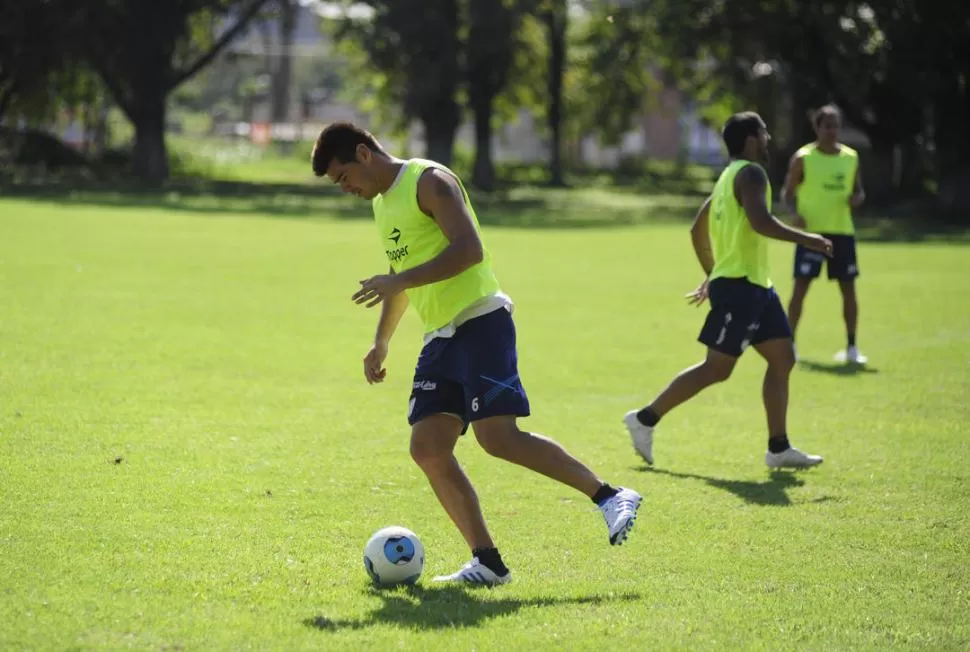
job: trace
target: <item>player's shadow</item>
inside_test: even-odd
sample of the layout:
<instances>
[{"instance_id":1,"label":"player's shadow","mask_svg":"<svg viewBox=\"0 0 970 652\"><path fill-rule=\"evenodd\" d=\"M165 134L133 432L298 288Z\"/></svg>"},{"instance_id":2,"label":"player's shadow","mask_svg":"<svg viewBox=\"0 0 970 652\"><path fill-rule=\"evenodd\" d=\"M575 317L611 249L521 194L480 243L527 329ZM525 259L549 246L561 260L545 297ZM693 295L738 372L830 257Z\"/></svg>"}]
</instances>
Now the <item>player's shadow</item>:
<instances>
[{"instance_id":1,"label":"player's shadow","mask_svg":"<svg viewBox=\"0 0 970 652\"><path fill-rule=\"evenodd\" d=\"M801 359L798 364L800 368L812 372L825 373L843 376L851 376L863 374L870 374L879 373L879 369L866 365L849 362L822 362L805 359Z\"/></svg>"},{"instance_id":2,"label":"player's shadow","mask_svg":"<svg viewBox=\"0 0 970 652\"><path fill-rule=\"evenodd\" d=\"M771 472L769 479L761 482L736 480L730 480L688 473L682 473L649 467L642 467L648 472L675 478L700 480L713 487L727 491L741 498L749 504L767 506L788 506L794 504L786 491L790 489L804 486L804 480L791 471L775 471ZM811 502L824 502L832 499L828 497L822 497Z\"/></svg>"},{"instance_id":3,"label":"player's shadow","mask_svg":"<svg viewBox=\"0 0 970 652\"><path fill-rule=\"evenodd\" d=\"M625 594L606 596L599 595L578 597L496 598L490 593L453 585L430 588L418 585L393 589L372 589L373 593L382 599L383 605L361 618L353 619L331 619L321 614L303 621L303 626L324 631L358 630L380 625L395 625L408 628L431 629L479 626L491 619L511 614L523 608L551 607L563 605L595 605L612 601L633 601L641 599L639 595Z\"/></svg>"}]
</instances>

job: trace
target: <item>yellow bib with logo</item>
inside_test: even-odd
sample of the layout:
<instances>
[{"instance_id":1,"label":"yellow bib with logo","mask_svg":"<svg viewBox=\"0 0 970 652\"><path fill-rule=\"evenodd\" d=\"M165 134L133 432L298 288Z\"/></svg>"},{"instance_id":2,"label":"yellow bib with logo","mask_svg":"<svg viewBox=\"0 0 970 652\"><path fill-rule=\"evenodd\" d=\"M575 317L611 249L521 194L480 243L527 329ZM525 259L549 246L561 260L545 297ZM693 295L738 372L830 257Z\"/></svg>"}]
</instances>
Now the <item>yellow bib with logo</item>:
<instances>
[{"instance_id":1,"label":"yellow bib with logo","mask_svg":"<svg viewBox=\"0 0 970 652\"><path fill-rule=\"evenodd\" d=\"M480 232L479 222L463 185L456 175L447 168L432 161L420 159L405 161L405 167L396 182L386 193L376 196L372 203L376 224L391 267L397 274L432 260L448 246L449 242L435 221L420 209L417 196L418 181L423 173L430 168L439 169L454 177L461 187L466 205L472 217L476 230ZM453 277L434 283L407 290L408 299L422 320L426 334L448 324L466 308L480 299L499 291L499 284L492 270L490 253L485 249L482 261Z\"/></svg>"}]
</instances>

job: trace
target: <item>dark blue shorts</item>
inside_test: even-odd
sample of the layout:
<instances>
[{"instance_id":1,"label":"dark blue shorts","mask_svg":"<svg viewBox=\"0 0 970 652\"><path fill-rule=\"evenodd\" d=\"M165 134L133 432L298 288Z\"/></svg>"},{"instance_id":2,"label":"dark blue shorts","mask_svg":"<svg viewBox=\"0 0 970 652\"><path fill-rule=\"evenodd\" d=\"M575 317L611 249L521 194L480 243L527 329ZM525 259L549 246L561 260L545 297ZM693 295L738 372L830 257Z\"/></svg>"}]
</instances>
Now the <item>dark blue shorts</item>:
<instances>
[{"instance_id":1,"label":"dark blue shorts","mask_svg":"<svg viewBox=\"0 0 970 652\"><path fill-rule=\"evenodd\" d=\"M529 401L518 375L515 327L510 312L502 308L462 324L451 338L436 338L427 343L421 351L415 372L409 410L408 421L412 425L431 415L445 413L456 415L462 419L465 429L474 421L496 416L529 416L530 410Z\"/></svg>"},{"instance_id":2,"label":"dark blue shorts","mask_svg":"<svg viewBox=\"0 0 970 652\"><path fill-rule=\"evenodd\" d=\"M765 288L750 282L745 278L719 278L712 281L709 286L710 311L698 338L700 342L713 350L738 358L748 346L775 339L791 339L792 333L786 314L777 294L773 288Z\"/></svg>"},{"instance_id":3,"label":"dark blue shorts","mask_svg":"<svg viewBox=\"0 0 970 652\"><path fill-rule=\"evenodd\" d=\"M827 271L829 280L851 280L859 276L859 271L856 253L856 246L854 236L845 235L821 234L832 242L833 246L832 258L828 258L823 254L810 250L800 245L796 246L794 265L794 278L802 278L813 279L820 276L822 266L827 260Z\"/></svg>"}]
</instances>

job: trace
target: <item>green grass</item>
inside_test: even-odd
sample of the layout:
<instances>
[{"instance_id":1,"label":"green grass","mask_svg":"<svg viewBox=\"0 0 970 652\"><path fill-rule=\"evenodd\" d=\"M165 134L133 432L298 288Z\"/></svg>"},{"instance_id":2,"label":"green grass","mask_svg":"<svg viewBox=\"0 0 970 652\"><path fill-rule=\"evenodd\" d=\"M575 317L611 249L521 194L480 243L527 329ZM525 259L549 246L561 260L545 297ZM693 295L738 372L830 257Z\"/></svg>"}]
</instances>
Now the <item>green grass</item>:
<instances>
[{"instance_id":1,"label":"green grass","mask_svg":"<svg viewBox=\"0 0 970 652\"><path fill-rule=\"evenodd\" d=\"M326 193L297 195L293 209L246 194L219 199L198 195L134 197L95 191L0 202L0 649L605 649L619 641L631 649L966 649L970 644L967 399L970 394L970 251L965 243L862 242L861 343L871 367L853 372L829 362L843 342L836 288L820 283L809 295L792 389L791 432L796 445L826 455L825 465L808 473L769 475L763 467L764 429L759 391L763 362L746 354L733 378L668 416L658 434L656 470L646 471L633 454L618 418L644 402L703 351L694 340L704 312L684 306L681 296L700 280L683 224L673 220L692 200L648 198L652 211L597 189L547 195L524 189L486 205L488 243L505 288L517 301L521 370L535 413L523 424L555 437L612 482L637 487L647 498L629 545L611 550L600 517L582 495L486 456L469 437L458 447L517 582L486 593L435 588L425 579L415 592L370 590L360 553L371 532L392 523L418 531L428 551L427 576L456 569L468 553L407 454L406 401L420 335L415 318L406 318L392 347L387 384L370 388L359 369L376 317L348 301L357 280L387 267L363 210ZM773 245L774 277L786 297L791 250ZM536 229L512 226L516 214Z\"/></svg>"}]
</instances>

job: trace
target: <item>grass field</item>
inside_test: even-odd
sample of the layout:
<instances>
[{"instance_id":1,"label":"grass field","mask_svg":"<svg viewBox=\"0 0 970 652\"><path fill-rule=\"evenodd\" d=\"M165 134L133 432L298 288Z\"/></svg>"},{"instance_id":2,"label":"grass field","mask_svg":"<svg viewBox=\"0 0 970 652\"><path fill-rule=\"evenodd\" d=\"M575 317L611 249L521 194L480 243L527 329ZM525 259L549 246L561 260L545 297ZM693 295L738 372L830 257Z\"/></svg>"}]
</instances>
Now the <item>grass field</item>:
<instances>
[{"instance_id":1,"label":"grass field","mask_svg":"<svg viewBox=\"0 0 970 652\"><path fill-rule=\"evenodd\" d=\"M762 464L765 436L759 392L763 362L748 354L730 380L665 418L655 443L656 469L645 470L633 453L619 419L703 353L694 339L704 312L684 306L682 296L700 279L680 216L695 200L674 197L643 200L586 190L531 197L524 190L519 202L496 206L486 236L504 287L517 301L521 370L535 413L524 425L555 437L611 482L639 488L646 500L628 545L610 549L601 517L583 495L488 457L469 438L458 447L516 582L488 592L436 588L426 579L456 569L469 555L407 454L406 401L420 334L415 317L406 318L391 349L388 383L370 388L359 370L377 316L349 302L357 280L387 267L365 209L330 197L218 201L178 196L141 201L95 195L0 200L0 649L441 649L445 650L600 649L966 649L970 646L970 447L966 434L970 388L970 245L877 238L860 245L861 348L870 356L870 367L850 370L831 361L844 345L837 291L827 282L811 290L798 346L804 361L794 373L790 424L795 445L826 456L825 465L810 472L769 474ZM418 531L428 551L426 577L413 592L370 590L361 562L362 546L374 529L398 523ZM774 278L786 298L791 250L773 246ZM642 220L644 204L670 219ZM523 215L529 228L511 226L513 212Z\"/></svg>"}]
</instances>

